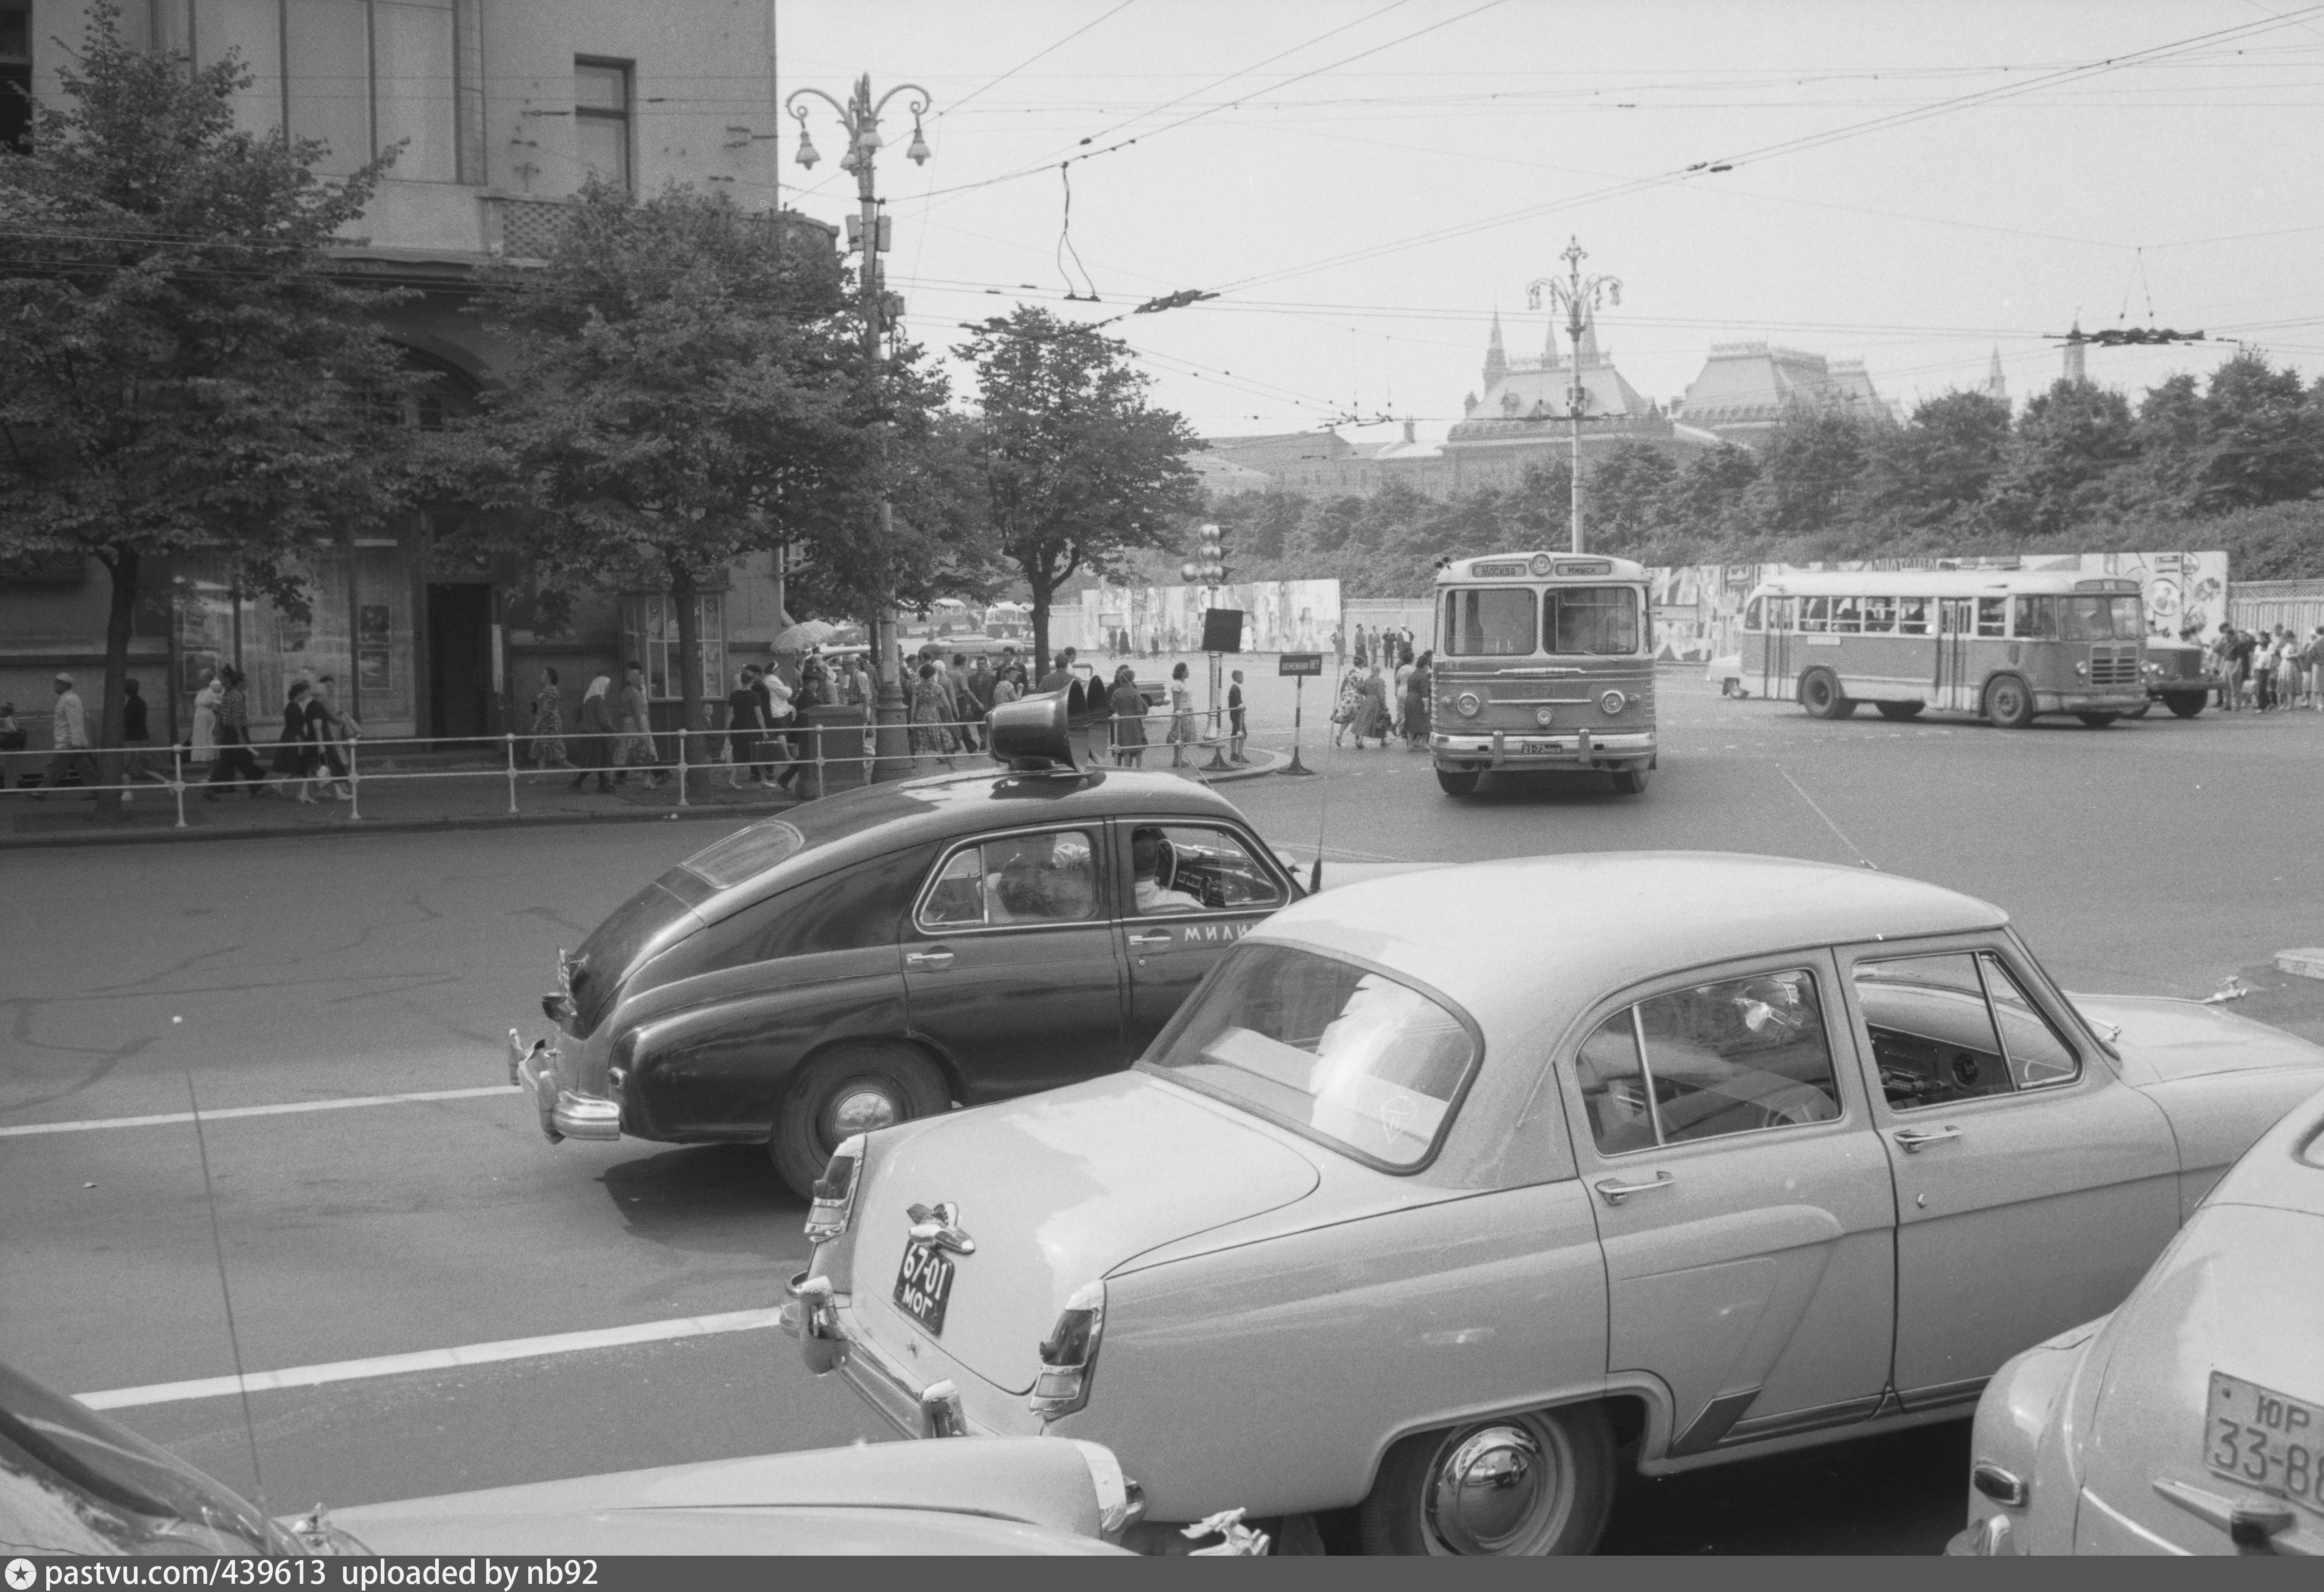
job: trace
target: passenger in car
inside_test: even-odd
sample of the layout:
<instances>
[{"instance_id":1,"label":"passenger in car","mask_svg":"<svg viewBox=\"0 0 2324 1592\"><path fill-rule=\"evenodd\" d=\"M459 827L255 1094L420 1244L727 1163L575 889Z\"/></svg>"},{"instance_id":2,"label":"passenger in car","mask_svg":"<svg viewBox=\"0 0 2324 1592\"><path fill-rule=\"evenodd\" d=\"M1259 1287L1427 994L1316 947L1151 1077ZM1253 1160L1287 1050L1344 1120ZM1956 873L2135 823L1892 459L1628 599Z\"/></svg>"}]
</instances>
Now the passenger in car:
<instances>
[{"instance_id":1,"label":"passenger in car","mask_svg":"<svg viewBox=\"0 0 2324 1592\"><path fill-rule=\"evenodd\" d=\"M1165 886L1159 879L1163 841L1160 830L1144 826L1133 832L1134 906L1139 914L1149 914L1201 910L1204 902L1190 893Z\"/></svg>"}]
</instances>

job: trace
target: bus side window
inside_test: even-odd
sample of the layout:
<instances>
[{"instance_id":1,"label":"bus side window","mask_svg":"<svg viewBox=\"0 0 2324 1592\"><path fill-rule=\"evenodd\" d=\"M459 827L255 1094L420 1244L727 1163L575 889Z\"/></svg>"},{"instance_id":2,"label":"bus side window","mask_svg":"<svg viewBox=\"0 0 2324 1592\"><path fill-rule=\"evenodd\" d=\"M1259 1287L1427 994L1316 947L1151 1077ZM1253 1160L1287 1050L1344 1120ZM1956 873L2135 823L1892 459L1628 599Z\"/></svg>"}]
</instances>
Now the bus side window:
<instances>
[{"instance_id":1,"label":"bus side window","mask_svg":"<svg viewBox=\"0 0 2324 1592\"><path fill-rule=\"evenodd\" d=\"M1801 599L1801 612L1798 628L1803 632L1824 632L1830 629L1829 617L1830 599L1822 596L1808 596Z\"/></svg>"},{"instance_id":2,"label":"bus side window","mask_svg":"<svg viewBox=\"0 0 2324 1592\"><path fill-rule=\"evenodd\" d=\"M1896 599L1887 597L1869 597L1863 601L1863 631L1868 634L1889 634L1895 630Z\"/></svg>"},{"instance_id":3,"label":"bus side window","mask_svg":"<svg viewBox=\"0 0 2324 1592\"><path fill-rule=\"evenodd\" d=\"M1863 628L1862 600L1852 597L1833 598L1831 629L1835 632L1847 633L1860 633Z\"/></svg>"},{"instance_id":4,"label":"bus side window","mask_svg":"<svg viewBox=\"0 0 2324 1592\"><path fill-rule=\"evenodd\" d=\"M1898 633L1905 635L1926 635L1930 633L1929 602L1927 598L1914 597L1899 599L1896 627Z\"/></svg>"},{"instance_id":5,"label":"bus side window","mask_svg":"<svg viewBox=\"0 0 2324 1592\"><path fill-rule=\"evenodd\" d=\"M1796 600L1790 597L1777 597L1769 599L1768 626L1771 630L1787 631L1794 629L1794 607Z\"/></svg>"},{"instance_id":6,"label":"bus side window","mask_svg":"<svg viewBox=\"0 0 2324 1592\"><path fill-rule=\"evenodd\" d=\"M2006 599L1998 597L1978 597L1977 601L1976 634L1981 637L2001 637L2006 633Z\"/></svg>"},{"instance_id":7,"label":"bus side window","mask_svg":"<svg viewBox=\"0 0 2324 1592\"><path fill-rule=\"evenodd\" d=\"M2019 638L2036 639L2055 639L2057 635L2056 599L2045 596L2020 596L2016 599L2014 634Z\"/></svg>"},{"instance_id":8,"label":"bus side window","mask_svg":"<svg viewBox=\"0 0 2324 1592\"><path fill-rule=\"evenodd\" d=\"M1747 631L1757 632L1763 630L1762 616L1763 612L1762 599L1752 598L1748 604L1744 621L1744 628Z\"/></svg>"}]
</instances>

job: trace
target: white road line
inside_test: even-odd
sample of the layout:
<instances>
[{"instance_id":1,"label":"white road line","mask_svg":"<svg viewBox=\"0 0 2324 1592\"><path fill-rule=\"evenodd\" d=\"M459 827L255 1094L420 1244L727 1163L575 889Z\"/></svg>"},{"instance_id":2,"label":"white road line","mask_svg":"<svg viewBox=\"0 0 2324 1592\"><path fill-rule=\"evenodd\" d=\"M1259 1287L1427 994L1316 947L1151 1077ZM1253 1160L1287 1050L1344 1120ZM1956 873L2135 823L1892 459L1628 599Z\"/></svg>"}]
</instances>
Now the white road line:
<instances>
[{"instance_id":1,"label":"white road line","mask_svg":"<svg viewBox=\"0 0 2324 1592\"><path fill-rule=\"evenodd\" d=\"M779 1309L760 1309L465 1346L268 1371L80 1394L74 1396L87 1407L103 1410L230 1395L244 1391L260 1392L457 1367L598 1348L769 1328L779 1325Z\"/></svg>"},{"instance_id":2,"label":"white road line","mask_svg":"<svg viewBox=\"0 0 2324 1592\"><path fill-rule=\"evenodd\" d=\"M261 1106L204 1110L199 1114L205 1123L231 1118L269 1116L392 1104L458 1100L522 1092L517 1085L497 1085L462 1089L283 1103ZM0 1138L116 1128L191 1123L195 1118L191 1111L103 1119L91 1119L0 1127Z\"/></svg>"}]
</instances>

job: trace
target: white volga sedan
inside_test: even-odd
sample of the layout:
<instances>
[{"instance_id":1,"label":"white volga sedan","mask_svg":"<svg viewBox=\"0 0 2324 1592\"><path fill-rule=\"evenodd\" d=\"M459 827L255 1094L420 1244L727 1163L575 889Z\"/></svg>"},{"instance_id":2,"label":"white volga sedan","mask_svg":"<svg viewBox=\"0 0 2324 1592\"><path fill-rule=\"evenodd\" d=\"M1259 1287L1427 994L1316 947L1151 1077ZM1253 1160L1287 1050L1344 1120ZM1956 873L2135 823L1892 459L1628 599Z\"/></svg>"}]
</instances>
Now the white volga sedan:
<instances>
[{"instance_id":1,"label":"white volga sedan","mask_svg":"<svg viewBox=\"0 0 2324 1592\"><path fill-rule=\"evenodd\" d=\"M837 1371L907 1433L1052 1433L1109 1444L1161 1523L1237 1507L1296 1542L1306 1514L1353 1506L1363 1546L1380 1552L1539 1553L1588 1551L1602 1529L1620 1460L1657 1474L1968 1414L1988 1377L2014 1353L2116 1305L2236 1156L2324 1078L2324 1050L2256 1023L2183 1001L2063 996L1997 907L1924 883L1792 860L1643 852L1500 861L1382 878L1295 903L1240 940L1129 1072L847 1140L818 1184L807 1230L816 1246L788 1312L811 1368Z\"/></svg>"},{"instance_id":2,"label":"white volga sedan","mask_svg":"<svg viewBox=\"0 0 2324 1592\"><path fill-rule=\"evenodd\" d=\"M2215 1188L2141 1284L2114 1313L2018 1355L1997 1374L1980 1402L1973 1438L1969 1525L1949 1550L1964 1554L2324 1554L2324 1096L2316 1097L2264 1136Z\"/></svg>"}]
</instances>

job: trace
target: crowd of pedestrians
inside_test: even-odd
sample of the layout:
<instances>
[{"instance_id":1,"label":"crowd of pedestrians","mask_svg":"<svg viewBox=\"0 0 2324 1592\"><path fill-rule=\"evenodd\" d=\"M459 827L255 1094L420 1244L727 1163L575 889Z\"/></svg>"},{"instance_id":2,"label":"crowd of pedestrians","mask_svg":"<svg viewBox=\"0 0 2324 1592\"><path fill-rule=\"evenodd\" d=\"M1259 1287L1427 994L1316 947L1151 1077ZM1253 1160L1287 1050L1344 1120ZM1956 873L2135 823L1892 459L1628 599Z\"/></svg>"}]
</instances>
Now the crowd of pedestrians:
<instances>
[{"instance_id":1,"label":"crowd of pedestrians","mask_svg":"<svg viewBox=\"0 0 2324 1592\"><path fill-rule=\"evenodd\" d=\"M2286 625L2243 631L2224 624L2208 651L2219 682L2219 704L2223 712L2290 710L2303 708L2324 713L2324 624L2303 640Z\"/></svg>"},{"instance_id":2,"label":"crowd of pedestrians","mask_svg":"<svg viewBox=\"0 0 2324 1592\"><path fill-rule=\"evenodd\" d=\"M1341 747L1351 734L1356 750L1362 750L1366 739L1377 739L1384 750L1390 735L1402 739L1408 751L1427 748L1433 682L1433 651L1414 652L1410 632L1365 631L1360 626L1356 633L1354 661L1342 675L1333 713L1333 745Z\"/></svg>"}]
</instances>

